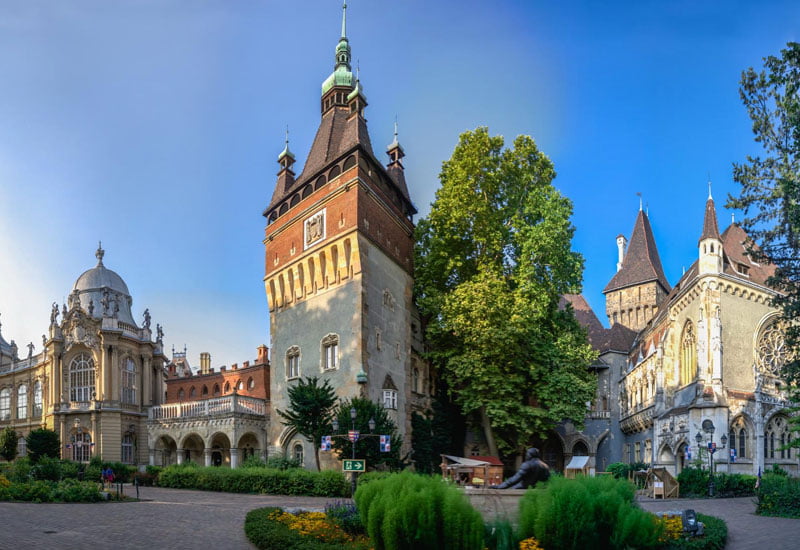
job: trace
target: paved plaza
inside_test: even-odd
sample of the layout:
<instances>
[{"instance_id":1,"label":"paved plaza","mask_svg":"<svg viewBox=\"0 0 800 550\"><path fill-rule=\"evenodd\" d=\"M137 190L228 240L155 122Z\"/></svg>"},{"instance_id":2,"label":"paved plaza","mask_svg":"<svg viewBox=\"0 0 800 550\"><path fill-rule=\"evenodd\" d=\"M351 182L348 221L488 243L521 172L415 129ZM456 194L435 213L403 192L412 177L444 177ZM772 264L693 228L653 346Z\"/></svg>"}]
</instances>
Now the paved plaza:
<instances>
[{"instance_id":1,"label":"paved plaza","mask_svg":"<svg viewBox=\"0 0 800 550\"><path fill-rule=\"evenodd\" d=\"M4 528L0 532L0 549L37 548L118 550L133 549L195 549L199 547L224 550L253 549L244 535L243 524L246 513L252 509L265 506L276 506L321 510L330 499L325 498L235 494L141 487L141 502L82 504L40 504L0 502L0 515ZM754 514L754 500L750 498L698 500L683 499L662 501L642 500L640 505L651 511L678 510L691 507L700 513L721 517L727 521L729 532L728 550L764 549L783 550L796 549L800 540L800 520L761 517ZM126 494L131 494L134 488L125 486Z\"/></svg>"}]
</instances>

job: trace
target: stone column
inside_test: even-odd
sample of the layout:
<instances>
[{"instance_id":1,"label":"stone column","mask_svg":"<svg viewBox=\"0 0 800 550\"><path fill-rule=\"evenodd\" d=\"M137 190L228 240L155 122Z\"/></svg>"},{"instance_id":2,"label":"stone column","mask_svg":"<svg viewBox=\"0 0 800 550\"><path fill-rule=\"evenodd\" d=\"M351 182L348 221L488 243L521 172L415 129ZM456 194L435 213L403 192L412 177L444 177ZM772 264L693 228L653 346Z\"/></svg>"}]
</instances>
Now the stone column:
<instances>
[{"instance_id":1,"label":"stone column","mask_svg":"<svg viewBox=\"0 0 800 550\"><path fill-rule=\"evenodd\" d=\"M230 459L231 457L230 464L232 469L237 468L238 466L238 453L239 449L234 448L230 448Z\"/></svg>"},{"instance_id":2,"label":"stone column","mask_svg":"<svg viewBox=\"0 0 800 550\"><path fill-rule=\"evenodd\" d=\"M212 449L208 448L204 448L204 463L206 467L210 467L212 464Z\"/></svg>"},{"instance_id":3,"label":"stone column","mask_svg":"<svg viewBox=\"0 0 800 550\"><path fill-rule=\"evenodd\" d=\"M149 449L149 465L151 466L155 466L155 456L156 452L154 448L150 448L152 449Z\"/></svg>"},{"instance_id":4,"label":"stone column","mask_svg":"<svg viewBox=\"0 0 800 550\"><path fill-rule=\"evenodd\" d=\"M184 454L184 449L180 448L177 449L177 454L176 458L177 460L177 464L179 465L183 464Z\"/></svg>"}]
</instances>

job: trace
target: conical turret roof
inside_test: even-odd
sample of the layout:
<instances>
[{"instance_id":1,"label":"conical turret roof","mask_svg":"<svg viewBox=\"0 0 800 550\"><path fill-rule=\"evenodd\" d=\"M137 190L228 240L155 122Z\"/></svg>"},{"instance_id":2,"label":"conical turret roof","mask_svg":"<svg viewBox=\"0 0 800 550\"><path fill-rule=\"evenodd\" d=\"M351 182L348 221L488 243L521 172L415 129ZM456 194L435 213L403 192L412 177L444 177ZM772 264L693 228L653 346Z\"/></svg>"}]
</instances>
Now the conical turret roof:
<instances>
[{"instance_id":1,"label":"conical turret roof","mask_svg":"<svg viewBox=\"0 0 800 550\"><path fill-rule=\"evenodd\" d=\"M636 220L627 251L624 257L621 268L614 276L602 292L606 293L619 289L652 281L656 281L661 285L665 292L669 292L670 286L664 273L648 217L644 211L640 210Z\"/></svg>"}]
</instances>

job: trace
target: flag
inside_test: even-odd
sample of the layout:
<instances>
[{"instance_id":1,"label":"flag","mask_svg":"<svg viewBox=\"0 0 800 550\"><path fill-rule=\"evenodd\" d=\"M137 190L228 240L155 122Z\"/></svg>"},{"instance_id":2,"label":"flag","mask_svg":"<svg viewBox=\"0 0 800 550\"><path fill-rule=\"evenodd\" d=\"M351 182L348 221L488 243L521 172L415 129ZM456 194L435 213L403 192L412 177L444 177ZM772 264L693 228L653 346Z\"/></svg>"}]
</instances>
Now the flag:
<instances>
[{"instance_id":1,"label":"flag","mask_svg":"<svg viewBox=\"0 0 800 550\"><path fill-rule=\"evenodd\" d=\"M331 449L331 436L329 435L323 435L321 441L321 445L320 450L323 451L330 451Z\"/></svg>"},{"instance_id":2,"label":"flag","mask_svg":"<svg viewBox=\"0 0 800 550\"><path fill-rule=\"evenodd\" d=\"M348 431L348 439L352 442L357 442L359 438L360 432L356 430L350 430L352 431Z\"/></svg>"},{"instance_id":3,"label":"flag","mask_svg":"<svg viewBox=\"0 0 800 550\"><path fill-rule=\"evenodd\" d=\"M391 452L391 439L390 435L380 435L380 452Z\"/></svg>"},{"instance_id":4,"label":"flag","mask_svg":"<svg viewBox=\"0 0 800 550\"><path fill-rule=\"evenodd\" d=\"M759 489L760 487L762 478L761 467L759 467L758 471L757 480L755 484L755 489Z\"/></svg>"}]
</instances>

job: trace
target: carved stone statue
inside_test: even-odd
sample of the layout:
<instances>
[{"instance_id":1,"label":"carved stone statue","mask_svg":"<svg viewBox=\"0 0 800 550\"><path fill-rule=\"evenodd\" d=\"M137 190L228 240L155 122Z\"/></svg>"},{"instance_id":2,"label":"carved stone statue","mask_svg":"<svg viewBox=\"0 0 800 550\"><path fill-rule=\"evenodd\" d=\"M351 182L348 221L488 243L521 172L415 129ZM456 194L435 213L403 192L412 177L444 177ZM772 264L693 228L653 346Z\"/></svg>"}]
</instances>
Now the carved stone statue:
<instances>
[{"instance_id":1,"label":"carved stone statue","mask_svg":"<svg viewBox=\"0 0 800 550\"><path fill-rule=\"evenodd\" d=\"M65 304L63 304L62 309L62 318L65 319L66 319L67 315L67 305Z\"/></svg>"},{"instance_id":2,"label":"carved stone statue","mask_svg":"<svg viewBox=\"0 0 800 550\"><path fill-rule=\"evenodd\" d=\"M57 319L59 315L59 310L58 306L56 302L52 303L52 307L50 319L51 325L55 324L57 323Z\"/></svg>"},{"instance_id":3,"label":"carved stone statue","mask_svg":"<svg viewBox=\"0 0 800 550\"><path fill-rule=\"evenodd\" d=\"M102 313L103 317L107 317L109 314L110 300L109 293L108 289L104 289L102 295L100 302L103 307L103 311Z\"/></svg>"},{"instance_id":4,"label":"carved stone statue","mask_svg":"<svg viewBox=\"0 0 800 550\"><path fill-rule=\"evenodd\" d=\"M522 464L519 470L510 478L498 485L491 486L491 488L500 489L505 489L509 488L516 489L524 489L535 486L540 481L547 481L550 476L550 470L546 463L539 459L539 450L536 448L529 448L526 452L526 460Z\"/></svg>"},{"instance_id":5,"label":"carved stone statue","mask_svg":"<svg viewBox=\"0 0 800 550\"><path fill-rule=\"evenodd\" d=\"M146 308L144 312L144 328L145 328L149 330L151 325L151 316L149 310L149 308Z\"/></svg>"},{"instance_id":6,"label":"carved stone statue","mask_svg":"<svg viewBox=\"0 0 800 550\"><path fill-rule=\"evenodd\" d=\"M160 344L163 344L163 338L164 334L163 329L160 324L157 324L156 330L157 332L157 337L156 341Z\"/></svg>"},{"instance_id":7,"label":"carved stone statue","mask_svg":"<svg viewBox=\"0 0 800 550\"><path fill-rule=\"evenodd\" d=\"M94 311L95 307L93 302L94 301L90 299L88 306L88 312L90 316L93 316Z\"/></svg>"},{"instance_id":8,"label":"carved stone statue","mask_svg":"<svg viewBox=\"0 0 800 550\"><path fill-rule=\"evenodd\" d=\"M35 345L31 342L26 346L28 349L28 358L30 359L33 355L33 351L35 347Z\"/></svg>"}]
</instances>

